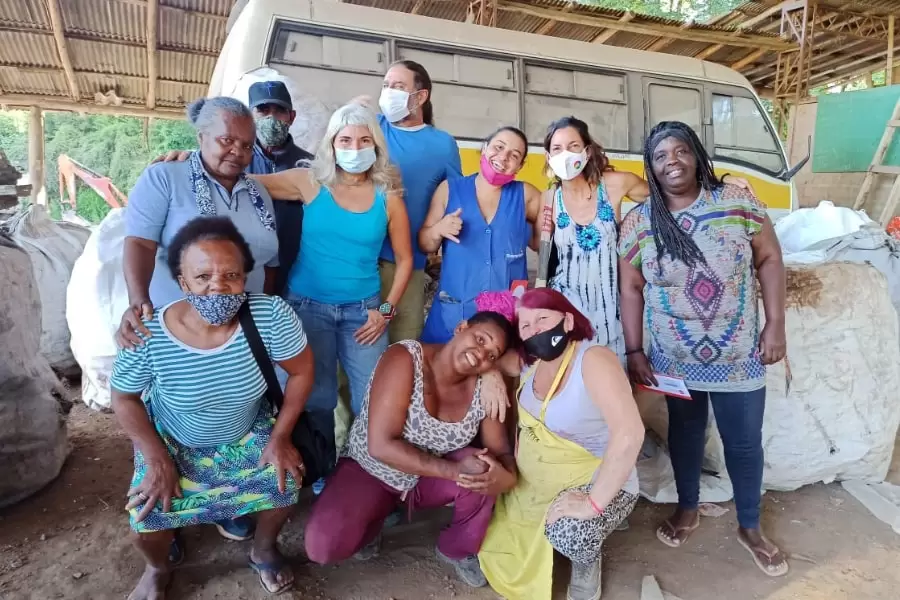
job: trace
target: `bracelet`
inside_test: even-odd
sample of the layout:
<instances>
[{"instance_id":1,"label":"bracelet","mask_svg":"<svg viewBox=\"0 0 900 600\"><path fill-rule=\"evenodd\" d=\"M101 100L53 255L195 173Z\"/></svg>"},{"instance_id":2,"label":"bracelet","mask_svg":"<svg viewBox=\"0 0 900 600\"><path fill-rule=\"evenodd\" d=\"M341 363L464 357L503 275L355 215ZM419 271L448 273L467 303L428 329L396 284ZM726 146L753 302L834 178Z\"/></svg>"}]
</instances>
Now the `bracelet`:
<instances>
[{"instance_id":1,"label":"bracelet","mask_svg":"<svg viewBox=\"0 0 900 600\"><path fill-rule=\"evenodd\" d=\"M625 355L626 356L627 356L644 352L643 348L637 348L639 349L626 350Z\"/></svg>"},{"instance_id":2,"label":"bracelet","mask_svg":"<svg viewBox=\"0 0 900 600\"><path fill-rule=\"evenodd\" d=\"M588 494L588 499L590 504L593 509L597 514L599 516L603 514L603 509L597 505L593 498L589 495Z\"/></svg>"}]
</instances>

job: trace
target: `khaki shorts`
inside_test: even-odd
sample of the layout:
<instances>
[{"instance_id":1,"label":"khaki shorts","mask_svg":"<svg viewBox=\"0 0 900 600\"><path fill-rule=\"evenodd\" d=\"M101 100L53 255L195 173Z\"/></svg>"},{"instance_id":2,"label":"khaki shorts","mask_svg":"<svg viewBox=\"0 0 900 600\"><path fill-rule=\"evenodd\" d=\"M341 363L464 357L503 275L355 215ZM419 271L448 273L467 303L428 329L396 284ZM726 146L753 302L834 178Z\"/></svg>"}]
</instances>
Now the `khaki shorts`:
<instances>
[{"instance_id":1,"label":"khaki shorts","mask_svg":"<svg viewBox=\"0 0 900 600\"><path fill-rule=\"evenodd\" d=\"M389 326L389 340L391 344L406 339L412 339L417 340L421 335L425 318L424 312L425 298L425 270L414 270L406 290L400 301L395 308L396 313ZM381 281L381 296L383 301L387 296L392 286L397 265L389 261L379 260Z\"/></svg>"}]
</instances>

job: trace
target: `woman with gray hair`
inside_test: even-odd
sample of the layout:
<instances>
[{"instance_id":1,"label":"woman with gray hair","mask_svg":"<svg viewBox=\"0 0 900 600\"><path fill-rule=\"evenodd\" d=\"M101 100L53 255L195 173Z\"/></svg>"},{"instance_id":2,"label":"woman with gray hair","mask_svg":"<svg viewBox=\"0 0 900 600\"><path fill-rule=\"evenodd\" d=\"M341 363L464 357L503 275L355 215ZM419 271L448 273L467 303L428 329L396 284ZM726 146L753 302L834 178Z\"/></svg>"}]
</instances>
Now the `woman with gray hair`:
<instances>
[{"instance_id":1,"label":"woman with gray hair","mask_svg":"<svg viewBox=\"0 0 900 600\"><path fill-rule=\"evenodd\" d=\"M338 396L338 363L349 378L352 413L359 414L368 381L388 343L387 327L412 275L413 259L409 222L398 178L389 163L385 141L374 112L363 105L352 103L338 109L331 118L310 169L299 168L255 177L276 198L298 200L304 203L303 232L298 258L289 274L285 296L303 322L315 361L315 381L306 409L320 431L334 431L334 412ZM382 299L378 260L386 236L390 241L396 260L396 274L387 296Z\"/></svg>"},{"instance_id":2,"label":"woman with gray hair","mask_svg":"<svg viewBox=\"0 0 900 600\"><path fill-rule=\"evenodd\" d=\"M151 320L155 311L183 298L184 293L167 267L168 249L176 233L188 222L200 216L228 216L249 245L256 266L247 274L246 289L252 293L272 292L278 261L278 246L272 201L267 191L243 173L252 158L256 133L252 113L243 103L227 96L196 100L187 108L187 117L197 130L199 150L191 153L186 161L154 164L145 169L131 191L125 215L124 273L129 297L129 306L122 318L116 339L120 347L132 349L144 343L138 334L152 335L141 320ZM248 517L216 523L220 533L228 539L245 540L253 536L253 522ZM176 544L171 557L176 560L182 554Z\"/></svg>"}]
</instances>

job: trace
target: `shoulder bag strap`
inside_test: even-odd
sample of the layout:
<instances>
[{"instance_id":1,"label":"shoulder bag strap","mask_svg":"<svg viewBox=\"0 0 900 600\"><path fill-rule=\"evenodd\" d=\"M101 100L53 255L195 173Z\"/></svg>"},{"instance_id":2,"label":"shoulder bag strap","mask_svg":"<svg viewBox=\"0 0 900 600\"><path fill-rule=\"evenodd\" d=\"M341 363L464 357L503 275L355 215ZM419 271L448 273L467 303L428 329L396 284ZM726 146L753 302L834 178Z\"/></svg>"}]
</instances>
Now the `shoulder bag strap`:
<instances>
[{"instance_id":1,"label":"shoulder bag strap","mask_svg":"<svg viewBox=\"0 0 900 600\"><path fill-rule=\"evenodd\" d=\"M262 374L267 386L266 396L276 413L283 403L283 394L272 363L251 313L249 299L240 308L238 312L238 318L251 351Z\"/></svg>"}]
</instances>

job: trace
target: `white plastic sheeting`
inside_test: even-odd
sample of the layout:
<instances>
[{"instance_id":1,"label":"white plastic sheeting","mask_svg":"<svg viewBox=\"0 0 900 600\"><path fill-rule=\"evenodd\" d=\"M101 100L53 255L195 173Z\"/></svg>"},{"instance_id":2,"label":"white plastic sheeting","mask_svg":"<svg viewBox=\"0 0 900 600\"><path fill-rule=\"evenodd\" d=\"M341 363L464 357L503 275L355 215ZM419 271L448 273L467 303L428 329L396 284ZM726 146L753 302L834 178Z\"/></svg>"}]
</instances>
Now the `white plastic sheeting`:
<instances>
[{"instance_id":1,"label":"white plastic sheeting","mask_svg":"<svg viewBox=\"0 0 900 600\"><path fill-rule=\"evenodd\" d=\"M789 390L783 362L768 368L767 401L763 433L765 456L764 489L789 491L815 482L840 480L883 481L889 468L900 419L897 391L900 387L900 340L897 313L892 305L885 277L871 265L841 262L788 267L787 342L792 378ZM665 453L638 467L644 496L662 502L673 502L674 485L668 480L671 466ZM706 444L704 469L719 473L719 480L709 479L701 494L701 501L721 502L721 485L728 485L721 440L711 421ZM661 396L641 393L637 400L647 426L665 440L667 433L667 412Z\"/></svg>"},{"instance_id":2,"label":"white plastic sheeting","mask_svg":"<svg viewBox=\"0 0 900 600\"><path fill-rule=\"evenodd\" d=\"M38 289L29 255L5 234L0 232L0 356L0 475L0 507L17 502L38 491L58 475L68 453L68 445L64 412L69 405L67 401L60 402L51 394L54 390L64 395L52 370L40 351L41 329L41 306Z\"/></svg>"},{"instance_id":3,"label":"white plastic sheeting","mask_svg":"<svg viewBox=\"0 0 900 600\"><path fill-rule=\"evenodd\" d=\"M114 336L123 314L128 306L128 296L123 275L123 254L125 234L125 209L113 209L99 225L90 237L82 254L75 263L67 291L67 307L66 316L71 333L71 347L75 357L82 370L82 400L93 409L105 409L110 407L109 379L117 351Z\"/></svg>"},{"instance_id":4,"label":"white plastic sheeting","mask_svg":"<svg viewBox=\"0 0 900 600\"><path fill-rule=\"evenodd\" d=\"M42 206L31 206L17 214L3 225L14 242L29 254L40 296L41 308L41 323L40 352L49 362L51 367L61 371L68 371L77 365L70 348L70 337L66 319L66 289L74 263L81 254L90 235L90 229L72 223L52 221Z\"/></svg>"}]
</instances>

